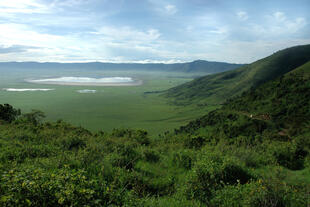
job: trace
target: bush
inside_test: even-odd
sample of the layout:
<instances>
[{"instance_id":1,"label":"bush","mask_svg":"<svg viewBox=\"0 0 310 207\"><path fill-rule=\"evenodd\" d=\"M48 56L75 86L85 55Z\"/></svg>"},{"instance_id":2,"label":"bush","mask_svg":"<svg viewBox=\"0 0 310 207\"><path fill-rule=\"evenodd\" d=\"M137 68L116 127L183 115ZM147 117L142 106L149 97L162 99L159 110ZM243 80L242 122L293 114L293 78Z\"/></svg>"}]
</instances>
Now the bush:
<instances>
[{"instance_id":1,"label":"bush","mask_svg":"<svg viewBox=\"0 0 310 207\"><path fill-rule=\"evenodd\" d=\"M235 185L239 183L243 184L249 181L252 177L247 171L234 160L228 159L221 160L215 155L204 158L197 163L193 169L190 177L188 181L188 188L186 192L188 199L197 199L207 204L214 194L215 191L220 189L226 185Z\"/></svg>"},{"instance_id":2,"label":"bush","mask_svg":"<svg viewBox=\"0 0 310 207\"><path fill-rule=\"evenodd\" d=\"M269 180L259 180L249 189L244 194L244 205L254 207L271 207L269 206L278 207L286 207L284 206L297 207L308 206L310 201L309 198L309 191L304 189L309 189L309 186L288 185L281 180L273 180L267 179Z\"/></svg>"},{"instance_id":3,"label":"bush","mask_svg":"<svg viewBox=\"0 0 310 207\"><path fill-rule=\"evenodd\" d=\"M34 125L37 125L41 123L42 119L46 117L44 113L45 112L43 112L39 110L33 110L30 112L22 115L22 120L24 120L26 122L30 123Z\"/></svg>"},{"instance_id":4,"label":"bush","mask_svg":"<svg viewBox=\"0 0 310 207\"><path fill-rule=\"evenodd\" d=\"M115 154L112 155L111 160L113 166L117 166L122 168L131 169L133 168L138 161L142 158L141 154L136 151L135 148L136 148L135 145L133 145L125 143L126 144L122 144L118 145L117 149Z\"/></svg>"},{"instance_id":5,"label":"bush","mask_svg":"<svg viewBox=\"0 0 310 207\"><path fill-rule=\"evenodd\" d=\"M306 157L308 153L301 144L291 143L284 143L280 145L279 145L275 148L274 155L279 165L280 165L292 170L300 170L304 168L304 158Z\"/></svg>"},{"instance_id":6,"label":"bush","mask_svg":"<svg viewBox=\"0 0 310 207\"><path fill-rule=\"evenodd\" d=\"M185 141L184 146L188 148L200 149L201 147L205 145L206 139L205 137L199 136L189 136Z\"/></svg>"},{"instance_id":7,"label":"bush","mask_svg":"<svg viewBox=\"0 0 310 207\"><path fill-rule=\"evenodd\" d=\"M181 151L179 152L175 152L173 155L173 163L175 166L183 168L189 170L192 168L193 162L193 155L187 151Z\"/></svg>"},{"instance_id":8,"label":"bush","mask_svg":"<svg viewBox=\"0 0 310 207\"><path fill-rule=\"evenodd\" d=\"M245 206L243 205L246 193L251 185L252 184L248 184L242 185L238 183L237 185L227 185L225 186L221 189L217 191L216 192L214 196L210 201L210 206L217 207L234 207Z\"/></svg>"},{"instance_id":9,"label":"bush","mask_svg":"<svg viewBox=\"0 0 310 207\"><path fill-rule=\"evenodd\" d=\"M114 137L121 138L129 138L136 141L137 142L142 145L148 145L150 144L150 140L149 140L147 131L141 129L137 130L125 129L113 129L112 134L110 134Z\"/></svg>"},{"instance_id":10,"label":"bush","mask_svg":"<svg viewBox=\"0 0 310 207\"><path fill-rule=\"evenodd\" d=\"M133 137L134 137L137 142L143 145L149 145L150 143L150 141L148 137L148 132L144 130L139 129L139 130L134 131Z\"/></svg>"},{"instance_id":11,"label":"bush","mask_svg":"<svg viewBox=\"0 0 310 207\"><path fill-rule=\"evenodd\" d=\"M167 175L169 176L154 177L150 177L144 176L136 172L132 175L131 176L129 181L130 185L130 186L139 197L144 197L149 195L156 196L165 196L173 194L175 191L175 185L174 187L175 182L175 178L172 176Z\"/></svg>"},{"instance_id":12,"label":"bush","mask_svg":"<svg viewBox=\"0 0 310 207\"><path fill-rule=\"evenodd\" d=\"M159 153L154 150L148 150L144 151L144 156L146 161L151 162L157 163L160 159L160 157Z\"/></svg>"},{"instance_id":13,"label":"bush","mask_svg":"<svg viewBox=\"0 0 310 207\"><path fill-rule=\"evenodd\" d=\"M16 119L21 113L22 112L18 109L14 109L11 105L7 104L0 104L0 120L3 120L10 123L11 122L15 120L16 120Z\"/></svg>"},{"instance_id":14,"label":"bush","mask_svg":"<svg viewBox=\"0 0 310 207\"><path fill-rule=\"evenodd\" d=\"M75 137L69 137L63 140L62 143L64 149L69 150L78 149L86 147L86 145L85 141L78 137L74 136Z\"/></svg>"},{"instance_id":15,"label":"bush","mask_svg":"<svg viewBox=\"0 0 310 207\"><path fill-rule=\"evenodd\" d=\"M47 172L41 169L31 169L29 168L22 171L12 169L1 174L0 190L1 194L0 202L1 206L85 206L83 205L92 206L105 205L109 200L109 195L105 183L99 183L95 180L88 179L84 171L82 170L71 170L67 167L54 172Z\"/></svg>"}]
</instances>

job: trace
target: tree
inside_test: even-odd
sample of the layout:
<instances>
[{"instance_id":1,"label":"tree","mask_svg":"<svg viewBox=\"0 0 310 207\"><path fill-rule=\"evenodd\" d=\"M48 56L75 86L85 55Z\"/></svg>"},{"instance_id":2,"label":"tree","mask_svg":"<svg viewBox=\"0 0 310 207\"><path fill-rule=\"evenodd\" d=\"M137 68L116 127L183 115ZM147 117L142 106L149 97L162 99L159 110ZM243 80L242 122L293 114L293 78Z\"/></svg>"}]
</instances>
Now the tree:
<instances>
[{"instance_id":1,"label":"tree","mask_svg":"<svg viewBox=\"0 0 310 207\"><path fill-rule=\"evenodd\" d=\"M16 120L16 119L21 113L20 109L14 109L11 105L7 104L0 104L0 120L3 120L10 123L11 122L15 120Z\"/></svg>"},{"instance_id":2,"label":"tree","mask_svg":"<svg viewBox=\"0 0 310 207\"><path fill-rule=\"evenodd\" d=\"M45 112L43 112L39 110L34 110L34 108L31 112L24 114L23 115L23 120L24 118L26 122L29 122L35 125L39 124L42 120L42 119L46 117L44 113Z\"/></svg>"}]
</instances>

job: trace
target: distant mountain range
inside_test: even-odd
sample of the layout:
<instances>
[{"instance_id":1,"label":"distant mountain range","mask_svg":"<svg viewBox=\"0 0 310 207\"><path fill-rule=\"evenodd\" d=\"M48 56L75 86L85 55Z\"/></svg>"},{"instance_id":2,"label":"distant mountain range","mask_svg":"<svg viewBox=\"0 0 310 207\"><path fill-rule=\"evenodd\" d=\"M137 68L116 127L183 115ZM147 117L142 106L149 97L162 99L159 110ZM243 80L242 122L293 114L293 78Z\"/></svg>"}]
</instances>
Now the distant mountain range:
<instances>
[{"instance_id":1,"label":"distant mountain range","mask_svg":"<svg viewBox=\"0 0 310 207\"><path fill-rule=\"evenodd\" d=\"M215 104L222 103L228 99L241 94L245 91L251 88L254 88L268 81L276 78L287 73L304 64L310 60L310 45L303 45L290 48L277 52L272 55L257 61L251 64L243 66L237 69L198 78L192 81L170 89L165 93L166 97L173 98L175 104Z\"/></svg>"},{"instance_id":2,"label":"distant mountain range","mask_svg":"<svg viewBox=\"0 0 310 207\"><path fill-rule=\"evenodd\" d=\"M101 62L79 63L60 63L48 62L44 63L34 62L0 62L0 69L4 68L5 69L49 69L56 70L71 69L94 70L135 70L158 71L175 72L198 73L216 73L230 70L235 69L243 65L240 64L233 64L222 62L213 62L201 60L196 60L196 61L185 63L164 64L162 63L148 63L144 64L138 63L105 63Z\"/></svg>"}]
</instances>

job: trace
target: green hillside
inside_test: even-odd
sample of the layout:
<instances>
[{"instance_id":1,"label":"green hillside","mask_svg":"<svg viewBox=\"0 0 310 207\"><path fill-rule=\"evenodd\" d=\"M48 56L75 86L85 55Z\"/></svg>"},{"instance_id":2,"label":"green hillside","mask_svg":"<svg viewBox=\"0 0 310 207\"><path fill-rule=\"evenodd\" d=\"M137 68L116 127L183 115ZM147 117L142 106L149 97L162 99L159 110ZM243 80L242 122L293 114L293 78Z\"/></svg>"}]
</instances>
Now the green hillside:
<instances>
[{"instance_id":1,"label":"green hillside","mask_svg":"<svg viewBox=\"0 0 310 207\"><path fill-rule=\"evenodd\" d=\"M299 128L307 124L307 120L310 115L310 61L305 64L275 80L262 85L256 89L244 92L242 96L226 101L224 108L226 109L242 111L247 113L251 113L254 117L266 114L280 127Z\"/></svg>"},{"instance_id":2,"label":"green hillside","mask_svg":"<svg viewBox=\"0 0 310 207\"><path fill-rule=\"evenodd\" d=\"M216 110L188 124L180 129L182 131L191 133L191 131L195 132L211 123L217 123L228 122L235 119L233 116L227 118L225 113L234 114L238 117L241 116L245 117L250 123L251 121L265 123L266 126L272 123L272 127L278 130L285 128L289 128L292 130L303 129L309 127L310 115L310 60L309 62L274 80L267 82L256 88L243 92L242 95L228 100L224 104L221 109Z\"/></svg>"},{"instance_id":3,"label":"green hillside","mask_svg":"<svg viewBox=\"0 0 310 207\"><path fill-rule=\"evenodd\" d=\"M156 138L151 138L145 130L114 129L111 133L100 131L94 134L80 127L75 127L62 121L52 122L41 122L43 115L39 110L24 114L8 105L0 105L0 206L140 206L159 207L176 206L180 207L197 206L219 206L229 207L233 206L256 207L266 206L285 207L307 207L310 203L310 77L310 63L308 62L294 70L288 69L289 72L225 102L222 108L211 112L200 118L172 132L167 132Z\"/></svg>"},{"instance_id":4,"label":"green hillside","mask_svg":"<svg viewBox=\"0 0 310 207\"><path fill-rule=\"evenodd\" d=\"M256 87L265 82L280 76L302 65L310 60L310 45L306 45L302 46L297 46L280 51L270 56L239 68L239 69L212 75L205 76L194 80L190 82L168 90L165 94L168 97L173 98L175 103L178 104L204 103L205 104L222 103L228 98L234 97L251 88Z\"/></svg>"}]
</instances>

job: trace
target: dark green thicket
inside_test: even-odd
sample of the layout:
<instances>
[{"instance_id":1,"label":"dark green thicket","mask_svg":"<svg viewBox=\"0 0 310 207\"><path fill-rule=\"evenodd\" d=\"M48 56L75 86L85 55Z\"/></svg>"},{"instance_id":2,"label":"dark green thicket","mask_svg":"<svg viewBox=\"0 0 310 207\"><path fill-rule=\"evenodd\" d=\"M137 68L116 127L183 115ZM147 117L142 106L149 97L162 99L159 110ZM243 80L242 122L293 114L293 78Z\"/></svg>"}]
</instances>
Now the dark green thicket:
<instances>
[{"instance_id":1,"label":"dark green thicket","mask_svg":"<svg viewBox=\"0 0 310 207\"><path fill-rule=\"evenodd\" d=\"M15 120L21 113L20 110L14 109L11 105L7 104L0 104L0 120L6 121L7 122L11 122Z\"/></svg>"}]
</instances>

